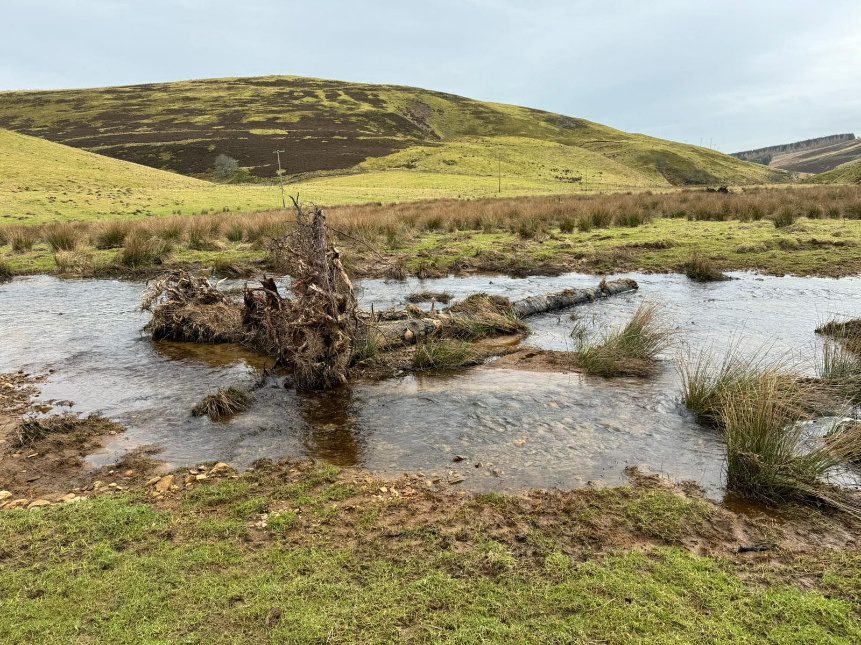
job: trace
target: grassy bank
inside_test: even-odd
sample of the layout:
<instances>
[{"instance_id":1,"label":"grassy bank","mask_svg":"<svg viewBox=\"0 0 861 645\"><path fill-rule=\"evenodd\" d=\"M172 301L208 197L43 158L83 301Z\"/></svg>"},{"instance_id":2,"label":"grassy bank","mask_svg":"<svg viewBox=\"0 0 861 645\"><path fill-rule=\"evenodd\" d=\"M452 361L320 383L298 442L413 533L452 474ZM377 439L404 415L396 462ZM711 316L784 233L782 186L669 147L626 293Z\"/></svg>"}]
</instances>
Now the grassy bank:
<instances>
[{"instance_id":1,"label":"grassy bank","mask_svg":"<svg viewBox=\"0 0 861 645\"><path fill-rule=\"evenodd\" d=\"M574 197L501 199L468 201L447 200L390 205L374 205L328 208L330 225L350 236L339 239L348 263L357 274L371 274L383 264L358 237L413 274L426 275L473 270L519 274L568 271L605 272L642 269L648 271L685 271L694 257L716 270L754 269L774 274L851 275L861 271L861 189L849 187L812 188L751 190L729 195L701 192ZM179 216L138 220L0 227L0 261L10 273L120 274L154 271L164 266L192 265L234 271L246 264L265 262L268 240L289 230L293 213L276 211L250 214L221 213L195 217ZM124 252L131 242L135 252Z\"/></svg>"},{"instance_id":2,"label":"grassy bank","mask_svg":"<svg viewBox=\"0 0 861 645\"><path fill-rule=\"evenodd\" d=\"M518 496L462 495L443 485L413 477L387 483L331 467L264 466L239 478L177 479L180 490L151 494L148 489L34 510L0 511L0 638L5 642L384 642L511 642L853 642L861 638L861 616L858 612L861 555L835 542L830 549L798 540L805 531L838 536L842 519L811 513L779 523L742 516L644 477L634 487ZM738 553L740 547L767 543L766 551Z\"/></svg>"}]
</instances>

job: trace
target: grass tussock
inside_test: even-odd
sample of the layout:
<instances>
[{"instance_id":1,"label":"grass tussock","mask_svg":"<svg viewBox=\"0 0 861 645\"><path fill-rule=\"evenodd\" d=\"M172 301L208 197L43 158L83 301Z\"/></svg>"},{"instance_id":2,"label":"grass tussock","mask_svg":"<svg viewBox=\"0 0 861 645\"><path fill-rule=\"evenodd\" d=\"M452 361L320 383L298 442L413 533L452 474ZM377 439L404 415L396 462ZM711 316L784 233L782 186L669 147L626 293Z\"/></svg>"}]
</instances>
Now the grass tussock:
<instances>
[{"instance_id":1,"label":"grass tussock","mask_svg":"<svg viewBox=\"0 0 861 645\"><path fill-rule=\"evenodd\" d=\"M685 275L690 279L694 281L703 283L729 280L729 278L716 267L711 260L699 254L694 254L688 261L683 264L682 269Z\"/></svg>"},{"instance_id":2,"label":"grass tussock","mask_svg":"<svg viewBox=\"0 0 861 645\"><path fill-rule=\"evenodd\" d=\"M455 339L428 339L416 345L413 361L414 368L420 370L450 370L475 364L478 360L476 351L470 343Z\"/></svg>"},{"instance_id":3,"label":"grass tussock","mask_svg":"<svg viewBox=\"0 0 861 645\"><path fill-rule=\"evenodd\" d=\"M92 234L92 243L95 248L100 250L121 248L123 245L126 237L132 229L134 225L132 223L124 221L111 221L96 227Z\"/></svg>"},{"instance_id":4,"label":"grass tussock","mask_svg":"<svg viewBox=\"0 0 861 645\"><path fill-rule=\"evenodd\" d=\"M10 267L5 261L0 260L0 283L8 281L12 279L13 275L12 269Z\"/></svg>"},{"instance_id":5,"label":"grass tussock","mask_svg":"<svg viewBox=\"0 0 861 645\"><path fill-rule=\"evenodd\" d=\"M87 275L92 273L94 268L94 260L92 254L82 251L58 251L54 253L54 260L59 272L63 274L74 275Z\"/></svg>"},{"instance_id":6,"label":"grass tussock","mask_svg":"<svg viewBox=\"0 0 861 645\"><path fill-rule=\"evenodd\" d=\"M831 337L841 345L848 351L857 356L861 357L861 319L853 319L842 322L836 321L831 321L823 325L816 329L816 333Z\"/></svg>"},{"instance_id":7,"label":"grass tussock","mask_svg":"<svg viewBox=\"0 0 861 645\"><path fill-rule=\"evenodd\" d=\"M81 234L79 228L67 223L49 225L44 228L42 236L45 241L53 252L62 251L72 251L77 247Z\"/></svg>"},{"instance_id":8,"label":"grass tussock","mask_svg":"<svg viewBox=\"0 0 861 645\"><path fill-rule=\"evenodd\" d=\"M192 409L192 416L207 416L214 421L223 420L248 409L253 396L246 390L234 387L220 388L216 393L208 395L195 405Z\"/></svg>"},{"instance_id":9,"label":"grass tussock","mask_svg":"<svg viewBox=\"0 0 861 645\"><path fill-rule=\"evenodd\" d=\"M727 487L738 494L770 504L813 500L857 514L861 513L861 505L848 494L832 485L830 479L835 470L861 455L861 433L848 434L845 427L838 425L833 428L828 439L809 436L809 427L804 422L818 416L824 408L836 409L843 405L843 389L821 381L797 376L783 363L769 363L762 357L746 360L729 357L718 365L706 354L695 361L682 363L683 401L701 421L719 429L725 438L727 453Z\"/></svg>"},{"instance_id":10,"label":"grass tussock","mask_svg":"<svg viewBox=\"0 0 861 645\"><path fill-rule=\"evenodd\" d=\"M637 376L646 377L654 374L657 368L659 354L670 346L673 332L660 320L658 307L652 303L643 303L624 327L609 332L598 342L590 342L584 335L580 335L580 345L576 351L577 363L580 369L587 373L606 377L621 376Z\"/></svg>"},{"instance_id":11,"label":"grass tussock","mask_svg":"<svg viewBox=\"0 0 861 645\"><path fill-rule=\"evenodd\" d=\"M131 269L149 267L161 264L171 250L169 244L146 229L134 229L125 238L122 249L117 254L116 263Z\"/></svg>"},{"instance_id":12,"label":"grass tussock","mask_svg":"<svg viewBox=\"0 0 861 645\"><path fill-rule=\"evenodd\" d=\"M16 226L18 227L11 227L7 232L6 237L8 238L11 248L14 253L22 253L30 251L39 238L39 229L32 227Z\"/></svg>"}]
</instances>

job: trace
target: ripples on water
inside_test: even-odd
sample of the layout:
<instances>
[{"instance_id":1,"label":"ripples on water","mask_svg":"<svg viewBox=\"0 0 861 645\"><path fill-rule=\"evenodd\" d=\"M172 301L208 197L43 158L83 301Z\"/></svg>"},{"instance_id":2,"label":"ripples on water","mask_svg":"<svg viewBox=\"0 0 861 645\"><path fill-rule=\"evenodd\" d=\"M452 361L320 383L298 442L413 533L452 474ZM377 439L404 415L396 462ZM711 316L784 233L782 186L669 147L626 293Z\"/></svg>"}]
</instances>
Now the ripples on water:
<instances>
[{"instance_id":1,"label":"ripples on water","mask_svg":"<svg viewBox=\"0 0 861 645\"><path fill-rule=\"evenodd\" d=\"M138 310L143 283L105 280L64 281L44 276L21 278L0 286L0 372L21 369L36 373L54 370L42 389L42 399L74 400L80 412L99 411L125 424L129 430L92 459L96 463L109 463L135 447L154 443L164 448L160 456L175 467L218 459L243 467L256 459L311 456L342 465L358 465L386 474L414 471L445 476L452 469L465 478L464 486L481 490L580 486L589 482L620 483L626 466L636 465L680 479L697 479L711 494L720 491L724 453L718 436L696 424L679 403L679 380L673 362L676 354L708 349L719 356L736 347L745 353L768 351L813 372L819 341L813 329L833 316L861 316L861 279L779 278L736 273L734 281L700 285L678 275L633 275L641 290L558 313L531 318L529 344L551 349L570 349L571 311L595 331L624 322L644 299L659 302L668 321L678 330L680 345L668 353L660 377L651 380L623 379L605 380L573 374L535 373L483 366L447 376L412 375L377 383L357 383L347 391L306 397L276 386L258 390L252 410L224 424L190 416L190 406L217 387L252 383L266 359L234 346L206 346L151 341L140 333L148 318ZM459 298L477 292L497 293L513 299L574 286L594 286L596 277L571 274L557 277L469 277L405 282L363 281L358 285L361 305L377 309L403 305L405 294L420 290L447 291ZM451 463L454 455L466 456L465 462Z\"/></svg>"}]
</instances>

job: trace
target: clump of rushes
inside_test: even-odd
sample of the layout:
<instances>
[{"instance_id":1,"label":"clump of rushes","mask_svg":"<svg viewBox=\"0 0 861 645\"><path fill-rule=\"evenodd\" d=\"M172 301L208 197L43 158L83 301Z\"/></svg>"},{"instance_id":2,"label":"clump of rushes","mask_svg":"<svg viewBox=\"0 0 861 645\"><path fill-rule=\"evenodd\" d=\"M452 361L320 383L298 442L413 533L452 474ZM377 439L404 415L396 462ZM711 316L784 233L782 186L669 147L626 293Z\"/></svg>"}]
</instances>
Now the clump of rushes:
<instances>
[{"instance_id":1,"label":"clump of rushes","mask_svg":"<svg viewBox=\"0 0 861 645\"><path fill-rule=\"evenodd\" d=\"M238 224L232 224L227 230L225 234L227 240L233 243L239 243L243 241L245 234L244 230L242 226Z\"/></svg>"},{"instance_id":2,"label":"clump of rushes","mask_svg":"<svg viewBox=\"0 0 861 645\"><path fill-rule=\"evenodd\" d=\"M252 398L249 392L240 388L231 387L219 389L216 393L206 396L192 408L192 416L207 416L214 421L222 420L248 409Z\"/></svg>"},{"instance_id":3,"label":"clump of rushes","mask_svg":"<svg viewBox=\"0 0 861 645\"><path fill-rule=\"evenodd\" d=\"M478 361L475 350L470 343L454 339L429 339L416 345L413 363L414 368L421 370L435 369L440 370L449 370L474 364Z\"/></svg>"},{"instance_id":4,"label":"clump of rushes","mask_svg":"<svg viewBox=\"0 0 861 645\"><path fill-rule=\"evenodd\" d=\"M576 352L578 367L586 373L607 377L620 376L650 376L657 370L659 354L670 346L673 332L660 321L658 307L652 303L643 303L624 327L611 331L597 343L592 343L582 335L580 339L580 345Z\"/></svg>"},{"instance_id":5,"label":"clump of rushes","mask_svg":"<svg viewBox=\"0 0 861 645\"><path fill-rule=\"evenodd\" d=\"M122 249L117 253L116 262L128 268L141 268L161 264L171 248L164 240L156 237L144 229L134 229L127 235Z\"/></svg>"},{"instance_id":6,"label":"clump of rushes","mask_svg":"<svg viewBox=\"0 0 861 645\"><path fill-rule=\"evenodd\" d=\"M697 282L711 282L729 280L730 278L717 269L709 259L697 254L693 254L689 260L682 265L682 269L686 276L690 279Z\"/></svg>"},{"instance_id":7,"label":"clump of rushes","mask_svg":"<svg viewBox=\"0 0 861 645\"><path fill-rule=\"evenodd\" d=\"M796 216L795 212L788 207L785 207L771 217L776 228L784 228L788 227L794 223Z\"/></svg>"},{"instance_id":8,"label":"clump of rushes","mask_svg":"<svg viewBox=\"0 0 861 645\"><path fill-rule=\"evenodd\" d=\"M0 283L11 280L13 276L12 270L8 264L0 259Z\"/></svg>"},{"instance_id":9,"label":"clump of rushes","mask_svg":"<svg viewBox=\"0 0 861 645\"><path fill-rule=\"evenodd\" d=\"M94 267L93 258L91 254L80 251L58 251L54 253L54 259L58 269L62 273L80 275L91 273Z\"/></svg>"},{"instance_id":10,"label":"clump of rushes","mask_svg":"<svg viewBox=\"0 0 861 645\"><path fill-rule=\"evenodd\" d=\"M63 224L53 224L45 227L43 231L43 236L52 251L71 251L75 249L77 245L79 236L78 230L69 224L61 223Z\"/></svg>"},{"instance_id":11,"label":"clump of rushes","mask_svg":"<svg viewBox=\"0 0 861 645\"><path fill-rule=\"evenodd\" d=\"M212 228L211 223L204 220L191 220L186 231L187 243L188 248L194 250L212 250L215 246L210 236L212 235Z\"/></svg>"},{"instance_id":12,"label":"clump of rushes","mask_svg":"<svg viewBox=\"0 0 861 645\"><path fill-rule=\"evenodd\" d=\"M13 252L18 253L26 252L31 250L37 238L34 228L21 226L13 228L6 233Z\"/></svg>"},{"instance_id":13,"label":"clump of rushes","mask_svg":"<svg viewBox=\"0 0 861 645\"><path fill-rule=\"evenodd\" d=\"M834 342L826 342L823 348L823 353L821 361L818 367L819 376L824 380L833 380L861 379L861 357L849 351L845 350Z\"/></svg>"},{"instance_id":14,"label":"clump of rushes","mask_svg":"<svg viewBox=\"0 0 861 645\"><path fill-rule=\"evenodd\" d=\"M683 360L680 365L680 371L682 383L683 399L685 406L695 414L699 422L705 425L718 425L723 397L737 389L743 389L757 378L761 365L757 359L741 360L735 358L732 352L717 366L711 353L704 352L695 359Z\"/></svg>"},{"instance_id":15,"label":"clump of rushes","mask_svg":"<svg viewBox=\"0 0 861 645\"><path fill-rule=\"evenodd\" d=\"M861 319L852 319L844 322L832 321L816 329L816 333L829 336L837 341L850 352L861 356Z\"/></svg>"},{"instance_id":16,"label":"clump of rushes","mask_svg":"<svg viewBox=\"0 0 861 645\"><path fill-rule=\"evenodd\" d=\"M792 500L803 501L812 499L857 514L861 513L861 503L829 483L829 477L835 469L857 459L861 452L861 434L843 426L834 427L827 440L816 440L807 436L806 427L802 422L805 418L805 383L799 379L788 384L784 374L777 371L763 371L743 387L736 387L722 395L719 417L727 448L727 488L747 497L774 504Z\"/></svg>"},{"instance_id":17,"label":"clump of rushes","mask_svg":"<svg viewBox=\"0 0 861 645\"><path fill-rule=\"evenodd\" d=\"M96 229L93 235L93 244L96 248L101 250L118 248L122 247L125 239L131 228L131 223L120 221L114 221L103 224Z\"/></svg>"}]
</instances>

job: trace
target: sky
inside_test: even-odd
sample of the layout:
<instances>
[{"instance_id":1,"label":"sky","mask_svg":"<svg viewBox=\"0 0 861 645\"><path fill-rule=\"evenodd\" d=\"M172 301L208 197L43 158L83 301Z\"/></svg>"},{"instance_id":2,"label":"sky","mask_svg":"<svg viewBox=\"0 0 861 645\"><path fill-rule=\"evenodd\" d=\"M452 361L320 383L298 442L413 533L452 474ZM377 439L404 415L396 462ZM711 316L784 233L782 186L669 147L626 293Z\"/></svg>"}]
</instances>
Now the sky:
<instances>
[{"instance_id":1,"label":"sky","mask_svg":"<svg viewBox=\"0 0 861 645\"><path fill-rule=\"evenodd\" d=\"M730 152L843 132L861 133L861 0L664 0L657 2L623 0L315 0L0 0L0 90L90 87L215 77L285 74L364 82L409 85L482 99L528 106L588 119L614 127Z\"/></svg>"}]
</instances>

